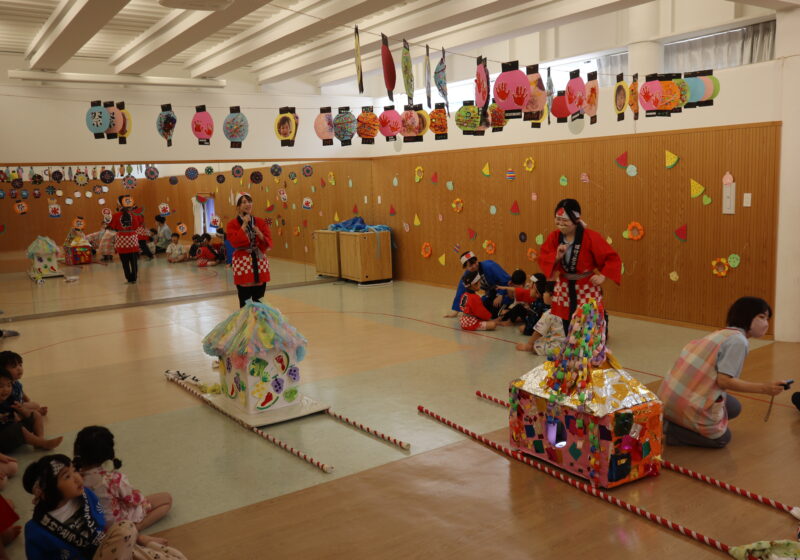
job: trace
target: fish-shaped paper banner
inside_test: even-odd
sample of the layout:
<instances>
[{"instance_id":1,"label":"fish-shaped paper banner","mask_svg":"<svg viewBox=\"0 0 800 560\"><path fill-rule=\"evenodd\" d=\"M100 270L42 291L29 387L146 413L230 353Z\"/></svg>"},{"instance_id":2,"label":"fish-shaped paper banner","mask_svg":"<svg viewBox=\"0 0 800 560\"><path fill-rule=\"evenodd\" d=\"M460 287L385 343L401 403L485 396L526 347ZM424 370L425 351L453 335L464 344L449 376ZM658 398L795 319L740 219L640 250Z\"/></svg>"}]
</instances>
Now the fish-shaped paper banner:
<instances>
[{"instance_id":1,"label":"fish-shaped paper banner","mask_svg":"<svg viewBox=\"0 0 800 560\"><path fill-rule=\"evenodd\" d=\"M447 91L446 70L445 50L442 47L442 55L434 71L434 82L440 94L445 101L445 107L447 111L447 115L449 116L449 104Z\"/></svg>"},{"instance_id":2,"label":"fish-shaped paper banner","mask_svg":"<svg viewBox=\"0 0 800 560\"><path fill-rule=\"evenodd\" d=\"M364 90L361 58L360 47L360 43L358 27L356 24L355 29L354 37L355 49L355 57L356 73L359 93L363 94Z\"/></svg>"},{"instance_id":3,"label":"fish-shaped paper banner","mask_svg":"<svg viewBox=\"0 0 800 560\"><path fill-rule=\"evenodd\" d=\"M430 110L432 108L431 101L431 77L430 54L430 50L429 45L426 45L426 53L424 61L425 88L426 94L427 105Z\"/></svg>"},{"instance_id":4,"label":"fish-shaped paper banner","mask_svg":"<svg viewBox=\"0 0 800 560\"><path fill-rule=\"evenodd\" d=\"M410 53L410 47L408 42L404 38L401 59L401 68L405 91L408 98L408 103L413 105L414 83L413 68Z\"/></svg>"},{"instance_id":5,"label":"fish-shaped paper banner","mask_svg":"<svg viewBox=\"0 0 800 560\"><path fill-rule=\"evenodd\" d=\"M393 92L396 82L396 73L392 55L388 45L388 38L383 34L381 34L381 54L383 70L384 81L387 91L389 99L393 101Z\"/></svg>"}]
</instances>

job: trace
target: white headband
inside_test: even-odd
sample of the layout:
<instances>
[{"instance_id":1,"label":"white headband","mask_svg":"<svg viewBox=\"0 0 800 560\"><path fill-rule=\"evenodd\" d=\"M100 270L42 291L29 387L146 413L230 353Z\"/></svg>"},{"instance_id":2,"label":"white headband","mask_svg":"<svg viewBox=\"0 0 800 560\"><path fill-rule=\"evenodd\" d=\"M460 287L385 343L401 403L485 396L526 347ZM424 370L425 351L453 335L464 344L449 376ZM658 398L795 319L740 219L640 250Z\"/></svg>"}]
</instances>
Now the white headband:
<instances>
[{"instance_id":1,"label":"white headband","mask_svg":"<svg viewBox=\"0 0 800 560\"><path fill-rule=\"evenodd\" d=\"M462 266L466 265L469 260L476 257L474 253L470 251L461 256L460 260L462 265Z\"/></svg>"}]
</instances>

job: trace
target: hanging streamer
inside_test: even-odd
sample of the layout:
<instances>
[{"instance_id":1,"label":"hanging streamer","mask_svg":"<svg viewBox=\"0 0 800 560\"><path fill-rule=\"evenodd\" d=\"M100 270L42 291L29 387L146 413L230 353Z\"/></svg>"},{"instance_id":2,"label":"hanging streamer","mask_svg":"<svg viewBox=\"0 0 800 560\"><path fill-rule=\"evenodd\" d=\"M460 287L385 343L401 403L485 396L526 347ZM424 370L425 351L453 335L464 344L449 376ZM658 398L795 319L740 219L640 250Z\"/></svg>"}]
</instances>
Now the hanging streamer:
<instances>
[{"instance_id":1,"label":"hanging streamer","mask_svg":"<svg viewBox=\"0 0 800 560\"><path fill-rule=\"evenodd\" d=\"M388 38L382 33L381 38L382 43L381 48L381 54L385 87L386 86L389 99L393 101L393 92L396 82L396 73L392 55L388 45Z\"/></svg>"},{"instance_id":2,"label":"hanging streamer","mask_svg":"<svg viewBox=\"0 0 800 560\"><path fill-rule=\"evenodd\" d=\"M449 105L447 89L445 51L442 46L442 55L434 71L434 81L439 92L445 101L444 105L448 116L450 115L449 110Z\"/></svg>"},{"instance_id":3,"label":"hanging streamer","mask_svg":"<svg viewBox=\"0 0 800 560\"><path fill-rule=\"evenodd\" d=\"M430 50L429 45L426 45L426 54L424 62L425 86L426 93L426 97L428 109L432 109L431 100L431 77L430 54Z\"/></svg>"},{"instance_id":4,"label":"hanging streamer","mask_svg":"<svg viewBox=\"0 0 800 560\"><path fill-rule=\"evenodd\" d=\"M404 38L401 59L401 68L405 91L408 98L408 104L413 104L414 84L413 68L410 53L410 47L407 41Z\"/></svg>"}]
</instances>

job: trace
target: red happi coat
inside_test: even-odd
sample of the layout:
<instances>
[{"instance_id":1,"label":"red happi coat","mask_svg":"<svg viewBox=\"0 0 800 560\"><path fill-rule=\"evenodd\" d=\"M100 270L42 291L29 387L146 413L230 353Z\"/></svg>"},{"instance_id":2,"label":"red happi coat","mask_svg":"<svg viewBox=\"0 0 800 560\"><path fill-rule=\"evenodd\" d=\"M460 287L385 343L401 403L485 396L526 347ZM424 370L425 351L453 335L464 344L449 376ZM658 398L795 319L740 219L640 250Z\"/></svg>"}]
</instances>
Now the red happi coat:
<instances>
[{"instance_id":1,"label":"red happi coat","mask_svg":"<svg viewBox=\"0 0 800 560\"><path fill-rule=\"evenodd\" d=\"M250 285L264 283L270 281L269 264L265 252L272 247L271 235L269 227L264 219L251 216L255 227L262 232L265 239L261 240L254 236L253 241L243 228L241 219L237 216L226 225L226 238L234 249L231 265L236 285Z\"/></svg>"},{"instance_id":2,"label":"red happi coat","mask_svg":"<svg viewBox=\"0 0 800 560\"><path fill-rule=\"evenodd\" d=\"M584 228L575 274L586 276L574 281L575 293L573 307L586 303L589 299L595 299L601 312L604 307L601 287L592 285L590 278L595 270L617 284L620 284L622 263L621 259L614 249L595 231ZM551 313L568 321L571 317L570 308L570 282L567 277L563 261L556 262L556 254L561 238L561 231L555 230L549 234L539 253L538 263L543 273L549 278L557 277L553 295Z\"/></svg>"},{"instance_id":3,"label":"red happi coat","mask_svg":"<svg viewBox=\"0 0 800 560\"><path fill-rule=\"evenodd\" d=\"M138 253L140 249L138 241L137 229L142 226L144 219L141 215L130 214L130 225L126 227L122 225L122 220L123 212L120 211L113 214L111 221L108 225L108 229L115 230L117 233L114 240L114 246L117 253L121 254Z\"/></svg>"}]
</instances>

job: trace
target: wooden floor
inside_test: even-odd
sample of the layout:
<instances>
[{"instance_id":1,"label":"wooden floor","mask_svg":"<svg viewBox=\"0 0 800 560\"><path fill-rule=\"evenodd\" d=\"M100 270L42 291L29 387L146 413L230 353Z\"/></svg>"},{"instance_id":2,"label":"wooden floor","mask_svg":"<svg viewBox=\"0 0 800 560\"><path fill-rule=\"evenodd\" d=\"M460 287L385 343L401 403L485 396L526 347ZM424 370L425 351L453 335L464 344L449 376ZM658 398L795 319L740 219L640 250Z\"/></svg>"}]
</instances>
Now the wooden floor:
<instances>
[{"instance_id":1,"label":"wooden floor","mask_svg":"<svg viewBox=\"0 0 800 560\"><path fill-rule=\"evenodd\" d=\"M174 509L150 531L165 536L191 559L340 558L711 558L725 555L572 488L536 470L509 459L416 412L418 403L497 441L507 443L507 410L473 396L476 388L504 398L509 381L535 366L541 359L512 350L520 335L509 327L490 333L464 333L454 321L441 318L452 296L449 290L406 283L366 288L341 282L268 291L267 298L309 339L309 354L301 364L302 392L367 425L413 444L408 453L319 414L270 427L267 432L337 468L329 475L253 435L163 379L164 369L179 369L211 379L216 375L198 341L238 306L233 295L96 312L84 312L10 323L22 336L0 342L0 349L13 349L24 356L26 393L50 406L47 433L66 437L59 451L70 455L75 432L87 424L106 424L114 433L125 474L145 493L171 491ZM743 415L732 422L733 442L724 450L666 448L666 459L789 504L800 504L800 486L796 482L800 453L800 415L784 393L776 398L769 423L763 421L769 399L742 395ZM794 536L798 524L791 516L671 472L610 491L614 495L730 545ZM614 352L632 374L655 388L683 345L703 331L614 317L611 326ZM753 381L797 377L800 344L753 341L742 377ZM16 476L3 493L16 502L23 521L30 517L30 499ZM17 455L22 469L43 453L23 448ZM22 542L10 545L11 560L24 558Z\"/></svg>"}]
</instances>

